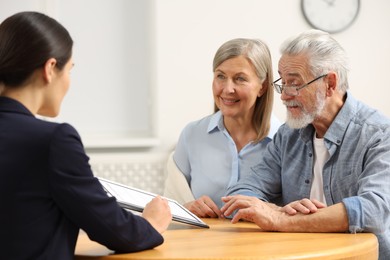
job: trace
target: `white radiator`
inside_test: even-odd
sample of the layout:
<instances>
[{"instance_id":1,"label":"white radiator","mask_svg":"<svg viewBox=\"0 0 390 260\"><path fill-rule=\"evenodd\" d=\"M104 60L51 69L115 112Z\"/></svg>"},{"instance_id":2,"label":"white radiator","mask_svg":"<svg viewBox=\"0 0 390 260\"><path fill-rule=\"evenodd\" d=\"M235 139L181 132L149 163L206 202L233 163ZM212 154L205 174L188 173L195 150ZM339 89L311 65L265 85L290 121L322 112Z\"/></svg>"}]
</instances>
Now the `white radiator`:
<instances>
[{"instance_id":1,"label":"white radiator","mask_svg":"<svg viewBox=\"0 0 390 260\"><path fill-rule=\"evenodd\" d=\"M164 191L165 171L167 155L163 154L138 153L136 154L111 154L88 154L90 158L90 162L94 175L133 187L141 189L161 195Z\"/></svg>"}]
</instances>

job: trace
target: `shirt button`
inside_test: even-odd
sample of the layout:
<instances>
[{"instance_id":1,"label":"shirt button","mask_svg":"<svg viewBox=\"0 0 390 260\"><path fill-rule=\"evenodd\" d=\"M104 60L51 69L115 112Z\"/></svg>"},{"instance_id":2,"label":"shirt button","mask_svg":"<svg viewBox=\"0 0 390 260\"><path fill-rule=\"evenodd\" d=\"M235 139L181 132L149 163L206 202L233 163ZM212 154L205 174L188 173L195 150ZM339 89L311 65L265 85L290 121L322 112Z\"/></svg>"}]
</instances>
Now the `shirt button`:
<instances>
[{"instance_id":1,"label":"shirt button","mask_svg":"<svg viewBox=\"0 0 390 260\"><path fill-rule=\"evenodd\" d=\"M309 153L309 157L312 157L313 154L311 153Z\"/></svg>"},{"instance_id":2,"label":"shirt button","mask_svg":"<svg viewBox=\"0 0 390 260\"><path fill-rule=\"evenodd\" d=\"M336 141L338 145L339 144L342 142L339 140Z\"/></svg>"},{"instance_id":3,"label":"shirt button","mask_svg":"<svg viewBox=\"0 0 390 260\"><path fill-rule=\"evenodd\" d=\"M310 182L310 180L306 179L305 182L307 184L311 183Z\"/></svg>"}]
</instances>

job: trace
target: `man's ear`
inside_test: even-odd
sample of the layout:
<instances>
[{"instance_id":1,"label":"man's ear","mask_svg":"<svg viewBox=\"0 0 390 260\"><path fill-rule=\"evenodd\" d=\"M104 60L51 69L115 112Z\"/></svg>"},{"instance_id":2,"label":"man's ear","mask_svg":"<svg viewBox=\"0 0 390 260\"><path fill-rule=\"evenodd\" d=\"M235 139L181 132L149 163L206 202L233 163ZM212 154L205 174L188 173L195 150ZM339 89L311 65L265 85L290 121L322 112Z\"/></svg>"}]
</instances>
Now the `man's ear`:
<instances>
[{"instance_id":1,"label":"man's ear","mask_svg":"<svg viewBox=\"0 0 390 260\"><path fill-rule=\"evenodd\" d=\"M52 58L49 58L44 65L43 72L43 76L46 83L51 83L52 79L53 81L54 72L56 65L56 59Z\"/></svg>"},{"instance_id":2,"label":"man's ear","mask_svg":"<svg viewBox=\"0 0 390 260\"><path fill-rule=\"evenodd\" d=\"M338 78L335 72L329 72L327 76L327 92L328 96L331 96L336 90L336 89L338 82Z\"/></svg>"}]
</instances>

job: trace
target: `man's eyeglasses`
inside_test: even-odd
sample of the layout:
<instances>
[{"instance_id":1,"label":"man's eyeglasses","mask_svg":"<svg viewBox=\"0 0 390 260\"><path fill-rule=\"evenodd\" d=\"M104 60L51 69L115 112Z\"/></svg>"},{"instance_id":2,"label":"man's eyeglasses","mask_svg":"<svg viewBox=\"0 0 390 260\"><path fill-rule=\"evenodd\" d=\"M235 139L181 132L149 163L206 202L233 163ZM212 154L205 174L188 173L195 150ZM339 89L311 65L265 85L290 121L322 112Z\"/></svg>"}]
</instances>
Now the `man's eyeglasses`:
<instances>
[{"instance_id":1,"label":"man's eyeglasses","mask_svg":"<svg viewBox=\"0 0 390 260\"><path fill-rule=\"evenodd\" d=\"M285 94L291 96L298 96L300 90L306 87L312 83L328 75L329 74L325 74L323 75L322 75L301 86L290 85L282 84L278 84L276 83L282 79L280 78L272 83L277 93L282 94L283 90Z\"/></svg>"}]
</instances>

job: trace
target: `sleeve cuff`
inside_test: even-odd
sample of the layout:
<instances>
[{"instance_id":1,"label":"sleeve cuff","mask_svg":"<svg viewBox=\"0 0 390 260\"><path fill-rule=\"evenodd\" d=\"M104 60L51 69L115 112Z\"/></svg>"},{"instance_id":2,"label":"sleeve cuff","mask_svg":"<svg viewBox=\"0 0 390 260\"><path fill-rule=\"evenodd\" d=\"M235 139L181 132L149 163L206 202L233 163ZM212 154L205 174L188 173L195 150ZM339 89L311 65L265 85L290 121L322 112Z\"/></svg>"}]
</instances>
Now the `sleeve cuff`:
<instances>
[{"instance_id":1,"label":"sleeve cuff","mask_svg":"<svg viewBox=\"0 0 390 260\"><path fill-rule=\"evenodd\" d=\"M362 210L362 206L360 201L358 197L356 196L352 196L354 197L349 197L342 200L347 212L349 224L349 232L352 233L357 233L362 232L364 231L363 227L364 227Z\"/></svg>"}]
</instances>

